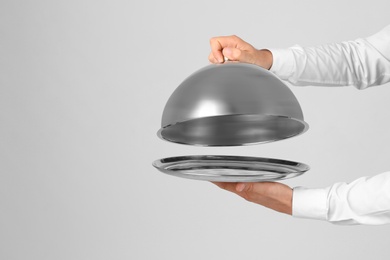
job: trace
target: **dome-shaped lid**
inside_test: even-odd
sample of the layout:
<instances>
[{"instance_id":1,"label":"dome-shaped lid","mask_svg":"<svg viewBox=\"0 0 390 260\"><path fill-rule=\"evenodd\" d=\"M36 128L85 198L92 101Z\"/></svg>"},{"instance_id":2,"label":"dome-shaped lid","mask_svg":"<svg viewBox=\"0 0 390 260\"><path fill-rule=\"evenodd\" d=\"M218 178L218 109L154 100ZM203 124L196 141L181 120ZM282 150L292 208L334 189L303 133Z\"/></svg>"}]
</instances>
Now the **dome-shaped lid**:
<instances>
[{"instance_id":1,"label":"dome-shaped lid","mask_svg":"<svg viewBox=\"0 0 390 260\"><path fill-rule=\"evenodd\" d=\"M308 130L308 125L304 120L301 108L296 98L290 89L279 79L269 71L254 65L239 63L229 63L220 65L209 65L192 74L180 84L170 97L163 112L161 127L158 133L159 137L171 142L194 145L207 146L235 146L268 142L280 140L298 135Z\"/></svg>"}]
</instances>

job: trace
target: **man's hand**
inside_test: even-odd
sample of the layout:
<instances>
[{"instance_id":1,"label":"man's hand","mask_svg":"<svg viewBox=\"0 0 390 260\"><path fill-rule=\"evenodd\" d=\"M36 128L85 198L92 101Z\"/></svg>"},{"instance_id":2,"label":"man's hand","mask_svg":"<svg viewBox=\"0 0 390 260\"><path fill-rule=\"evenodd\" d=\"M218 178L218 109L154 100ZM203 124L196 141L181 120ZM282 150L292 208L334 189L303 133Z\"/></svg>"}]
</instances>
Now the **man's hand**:
<instances>
[{"instance_id":1,"label":"man's hand","mask_svg":"<svg viewBox=\"0 0 390 260\"><path fill-rule=\"evenodd\" d=\"M290 187L281 183L273 182L244 183L234 183L212 182L221 188L227 190L236 194L251 202L253 202L277 211L283 213L287 214L292 215L292 196L293 192Z\"/></svg>"},{"instance_id":2,"label":"man's hand","mask_svg":"<svg viewBox=\"0 0 390 260\"><path fill-rule=\"evenodd\" d=\"M209 61L212 63L222 63L225 61L225 57L231 61L236 61L240 62L253 64L257 65L266 69L270 69L273 61L272 54L269 50L258 50L248 43L244 41L240 38L236 36L222 36L220 37L215 37L210 39L211 52L209 56Z\"/></svg>"}]
</instances>

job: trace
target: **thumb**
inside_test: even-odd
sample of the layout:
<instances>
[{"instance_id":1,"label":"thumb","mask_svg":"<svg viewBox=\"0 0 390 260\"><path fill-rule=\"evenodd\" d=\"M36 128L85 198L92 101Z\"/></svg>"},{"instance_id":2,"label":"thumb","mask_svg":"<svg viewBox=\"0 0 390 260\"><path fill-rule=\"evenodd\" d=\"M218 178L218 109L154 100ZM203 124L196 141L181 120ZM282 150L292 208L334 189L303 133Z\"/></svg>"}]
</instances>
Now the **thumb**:
<instances>
[{"instance_id":1,"label":"thumb","mask_svg":"<svg viewBox=\"0 0 390 260\"><path fill-rule=\"evenodd\" d=\"M225 57L232 61L237 61L247 63L253 63L253 57L248 53L239 49L235 48L224 48L222 51L222 52L224 56Z\"/></svg>"}]
</instances>

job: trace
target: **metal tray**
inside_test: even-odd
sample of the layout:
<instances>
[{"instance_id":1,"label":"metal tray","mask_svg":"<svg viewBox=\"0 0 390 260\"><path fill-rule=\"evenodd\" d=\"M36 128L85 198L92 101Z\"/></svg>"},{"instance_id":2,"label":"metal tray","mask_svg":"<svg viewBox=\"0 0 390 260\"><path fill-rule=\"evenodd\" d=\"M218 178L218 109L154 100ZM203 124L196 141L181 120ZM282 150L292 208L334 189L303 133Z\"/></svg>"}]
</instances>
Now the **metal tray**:
<instances>
[{"instance_id":1,"label":"metal tray","mask_svg":"<svg viewBox=\"0 0 390 260\"><path fill-rule=\"evenodd\" d=\"M183 156L166 158L154 161L152 165L162 172L171 175L190 179L221 182L249 182L276 181L290 178L298 176L304 173L310 169L308 165L302 163L284 160L267 158L238 156L204 155L195 155L193 156Z\"/></svg>"}]
</instances>

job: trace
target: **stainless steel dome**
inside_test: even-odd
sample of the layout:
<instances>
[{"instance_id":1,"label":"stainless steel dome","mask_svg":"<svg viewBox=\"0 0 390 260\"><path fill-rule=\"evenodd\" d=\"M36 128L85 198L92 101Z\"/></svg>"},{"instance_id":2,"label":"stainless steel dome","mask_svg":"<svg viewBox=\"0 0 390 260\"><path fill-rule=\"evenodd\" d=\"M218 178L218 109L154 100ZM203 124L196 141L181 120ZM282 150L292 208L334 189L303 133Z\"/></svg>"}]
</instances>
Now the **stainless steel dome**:
<instances>
[{"instance_id":1,"label":"stainless steel dome","mask_svg":"<svg viewBox=\"0 0 390 260\"><path fill-rule=\"evenodd\" d=\"M161 128L158 132L159 137L168 141L177 143L204 146L236 146L269 142L289 138L300 134L308 130L308 125L304 120L303 114L299 103L293 93L283 82L270 72L254 65L239 63L229 63L218 65L209 65L192 74L180 84L167 101L162 117Z\"/></svg>"}]
</instances>

